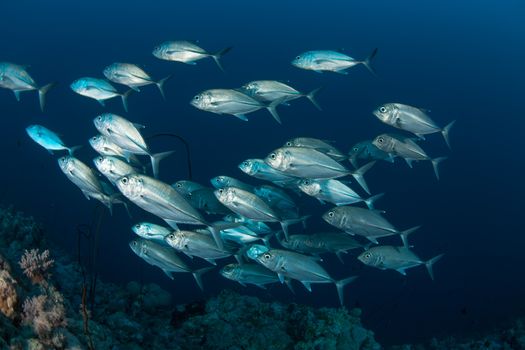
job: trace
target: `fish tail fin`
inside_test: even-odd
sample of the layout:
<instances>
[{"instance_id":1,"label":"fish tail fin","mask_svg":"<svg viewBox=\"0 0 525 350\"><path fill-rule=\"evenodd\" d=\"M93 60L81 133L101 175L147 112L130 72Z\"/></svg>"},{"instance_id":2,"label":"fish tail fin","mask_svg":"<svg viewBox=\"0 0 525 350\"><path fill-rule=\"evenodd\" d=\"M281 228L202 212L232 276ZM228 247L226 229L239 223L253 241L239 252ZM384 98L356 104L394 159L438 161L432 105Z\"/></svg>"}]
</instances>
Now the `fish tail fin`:
<instances>
[{"instance_id":1,"label":"fish tail fin","mask_svg":"<svg viewBox=\"0 0 525 350\"><path fill-rule=\"evenodd\" d=\"M434 281L433 264L434 264L443 257L444 254L440 254L432 258L425 262L425 265L429 274L430 278L431 276L432 281Z\"/></svg>"},{"instance_id":2,"label":"fish tail fin","mask_svg":"<svg viewBox=\"0 0 525 350\"><path fill-rule=\"evenodd\" d=\"M449 157L436 157L438 158L431 159L431 161L435 175L438 181L439 180L440 180L439 172L439 168L438 168L440 163L448 158Z\"/></svg>"},{"instance_id":3,"label":"fish tail fin","mask_svg":"<svg viewBox=\"0 0 525 350\"><path fill-rule=\"evenodd\" d=\"M374 76L377 76L377 74L374 68L372 67L371 62L373 60L377 53L378 49L376 47L372 52L362 63Z\"/></svg>"},{"instance_id":4,"label":"fish tail fin","mask_svg":"<svg viewBox=\"0 0 525 350\"><path fill-rule=\"evenodd\" d=\"M203 274L214 268L212 265L211 267L207 267L196 270L192 272L192 274L197 284L201 290L201 291L205 290L203 289L202 276Z\"/></svg>"},{"instance_id":5,"label":"fish tail fin","mask_svg":"<svg viewBox=\"0 0 525 350\"><path fill-rule=\"evenodd\" d=\"M273 236L276 236L276 234L277 233L273 232L269 234L268 234L264 237L262 237L260 238L265 246L269 248L270 248L270 241Z\"/></svg>"},{"instance_id":6,"label":"fish tail fin","mask_svg":"<svg viewBox=\"0 0 525 350\"><path fill-rule=\"evenodd\" d=\"M288 232L288 226L291 224L287 221L283 221L281 222L280 222L282 230L283 233L286 241L288 241L289 237Z\"/></svg>"},{"instance_id":7,"label":"fish tail fin","mask_svg":"<svg viewBox=\"0 0 525 350\"><path fill-rule=\"evenodd\" d=\"M227 53L233 48L231 47L227 47L211 55L211 56L214 60L221 71L225 72L225 71L220 61L220 58Z\"/></svg>"},{"instance_id":8,"label":"fish tail fin","mask_svg":"<svg viewBox=\"0 0 525 350\"><path fill-rule=\"evenodd\" d=\"M344 304L344 287L348 284L352 282L359 277L357 276L353 276L337 281L335 281L335 283L338 295L341 306L345 305Z\"/></svg>"},{"instance_id":9,"label":"fish tail fin","mask_svg":"<svg viewBox=\"0 0 525 350\"><path fill-rule=\"evenodd\" d=\"M321 89L322 91L322 87L320 87L313 90L304 96L320 111L322 111L322 109L321 107L315 98L315 96Z\"/></svg>"},{"instance_id":10,"label":"fish tail fin","mask_svg":"<svg viewBox=\"0 0 525 350\"><path fill-rule=\"evenodd\" d=\"M380 198L384 196L384 193L380 193L380 194L375 195L368 198L364 200L365 203L369 209L374 209L374 205L375 201L376 201Z\"/></svg>"},{"instance_id":11,"label":"fish tail fin","mask_svg":"<svg viewBox=\"0 0 525 350\"><path fill-rule=\"evenodd\" d=\"M284 97L281 98L276 100L267 105L266 108L277 122L280 124L282 124L281 120L276 108L278 105L285 101L286 98Z\"/></svg>"},{"instance_id":12,"label":"fish tail fin","mask_svg":"<svg viewBox=\"0 0 525 350\"><path fill-rule=\"evenodd\" d=\"M306 220L310 217L310 215L306 215L295 219L289 219L281 221L281 226L286 240L288 240L289 237L288 232L288 227L293 224L302 223L304 228Z\"/></svg>"},{"instance_id":13,"label":"fish tail fin","mask_svg":"<svg viewBox=\"0 0 525 350\"><path fill-rule=\"evenodd\" d=\"M56 83L53 82L53 83L48 84L39 88L38 90L39 98L39 102L41 111L43 111L45 106L45 97L47 93Z\"/></svg>"},{"instance_id":14,"label":"fish tail fin","mask_svg":"<svg viewBox=\"0 0 525 350\"><path fill-rule=\"evenodd\" d=\"M169 80L172 76L173 75L169 75L162 79L161 79L154 84L158 87L158 88L163 99L165 100L164 86L165 82Z\"/></svg>"},{"instance_id":15,"label":"fish tail fin","mask_svg":"<svg viewBox=\"0 0 525 350\"><path fill-rule=\"evenodd\" d=\"M354 178L365 191L370 195L371 193L366 182L364 178L364 174L376 163L376 161L372 161L359 168L351 173L351 174Z\"/></svg>"},{"instance_id":16,"label":"fish tail fin","mask_svg":"<svg viewBox=\"0 0 525 350\"><path fill-rule=\"evenodd\" d=\"M69 154L69 155L73 156L75 151L76 152L79 149L83 147L82 145L78 145L68 148L67 149L67 150Z\"/></svg>"},{"instance_id":17,"label":"fish tail fin","mask_svg":"<svg viewBox=\"0 0 525 350\"><path fill-rule=\"evenodd\" d=\"M420 228L422 226L416 226L401 232L400 235L401 239L405 248L410 248L409 244L408 243L408 236Z\"/></svg>"},{"instance_id":18,"label":"fish tail fin","mask_svg":"<svg viewBox=\"0 0 525 350\"><path fill-rule=\"evenodd\" d=\"M132 89L130 89L124 93L120 95L121 97L123 106L125 111L128 112L128 98L130 94L135 90Z\"/></svg>"},{"instance_id":19,"label":"fish tail fin","mask_svg":"<svg viewBox=\"0 0 525 350\"><path fill-rule=\"evenodd\" d=\"M441 132L446 143L450 150L450 147L451 149L449 138L449 134L450 130L454 124L455 124L456 120L453 120L453 121L446 125L441 131Z\"/></svg>"},{"instance_id":20,"label":"fish tail fin","mask_svg":"<svg viewBox=\"0 0 525 350\"><path fill-rule=\"evenodd\" d=\"M158 177L159 169L159 164L161 160L165 158L174 153L174 151L166 151L168 152L163 152L150 155L151 164L154 177L156 178Z\"/></svg>"}]
</instances>

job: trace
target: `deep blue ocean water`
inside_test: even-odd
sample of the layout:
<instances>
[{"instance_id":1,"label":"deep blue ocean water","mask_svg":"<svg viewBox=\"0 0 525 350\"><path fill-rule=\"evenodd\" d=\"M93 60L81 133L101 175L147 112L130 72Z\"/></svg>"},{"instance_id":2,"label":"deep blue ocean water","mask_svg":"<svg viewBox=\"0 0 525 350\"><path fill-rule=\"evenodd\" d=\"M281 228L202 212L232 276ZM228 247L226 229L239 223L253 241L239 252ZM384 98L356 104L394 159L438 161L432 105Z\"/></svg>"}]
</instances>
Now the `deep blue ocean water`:
<instances>
[{"instance_id":1,"label":"deep blue ocean water","mask_svg":"<svg viewBox=\"0 0 525 350\"><path fill-rule=\"evenodd\" d=\"M75 255L78 223L90 223L96 202L87 200L60 172L56 160L26 137L25 126L37 122L61 133L68 144L85 144L77 156L88 164L95 155L86 140L97 133L91 119L103 112L113 112L147 126L146 135L169 131L183 136L191 145L194 180L204 184L215 175L229 175L250 182L236 167L245 158L263 157L291 137L306 136L332 140L345 152L356 142L393 130L377 120L370 112L384 102L401 102L432 110L432 116L441 126L456 118L457 122L451 133L452 152L447 149L440 135L431 135L423 145L431 156L449 155L441 168L441 181L436 182L429 163L420 161L411 171L403 162L377 164L366 177L373 192L387 194L376 206L387 211L386 217L401 229L423 224L423 228L410 237L417 253L426 259L443 252L445 256L435 267L436 282L432 283L423 267L410 270L406 279L397 273L366 268L349 256L344 265L328 257L324 266L337 278L357 274L361 277L346 289L346 306L362 306L364 323L386 344L422 341L431 337L476 333L497 325L511 317L525 314L525 280L523 276L525 240L522 220L524 205L523 97L525 93L523 3L519 1L488 2L352 1L265 1L140 2L136 1L44 2L24 0L2 4L0 60L30 65L29 72L41 84L56 80L59 84L49 93L45 112L39 112L36 93L23 93L19 104L8 90L0 90L2 117L0 146L3 151L0 200L30 214L45 224L50 238ZM224 287L271 300L292 301L320 306L338 306L334 286L318 285L311 294L298 286L296 297L279 285L264 291L231 283L213 272L204 276L205 291L202 295L189 274L177 275L174 282L136 257L128 247L131 223L154 218L133 206L133 221L118 206L113 216L104 216L97 266L102 279L125 283L131 280L160 283L181 303L216 295ZM278 108L284 125L278 125L265 110L251 114L249 122L197 110L188 104L193 95L208 88L233 88L255 79L280 79L305 92L323 85L318 99L324 110L320 113L305 99ZM102 77L102 68L117 61L138 63L156 79L173 73L173 79L166 84L167 101L163 101L153 85L129 97L129 113L124 112L119 99L110 100L104 109L97 102L75 94L68 87L74 79L84 76ZM340 49L358 59L366 56L376 47L380 49L374 63L378 76L374 77L362 67L351 68L348 75L320 74L291 67L290 61L303 50ZM208 58L193 66L157 60L150 51L163 40L199 40L199 44L212 51L233 45L234 49L223 58L224 74ZM177 154L161 162L161 179L170 183L188 176L182 144L166 139L152 141L153 150L177 149ZM330 229L319 217L325 209L313 199L304 196L299 200L304 211L313 215L309 222L308 231Z\"/></svg>"}]
</instances>

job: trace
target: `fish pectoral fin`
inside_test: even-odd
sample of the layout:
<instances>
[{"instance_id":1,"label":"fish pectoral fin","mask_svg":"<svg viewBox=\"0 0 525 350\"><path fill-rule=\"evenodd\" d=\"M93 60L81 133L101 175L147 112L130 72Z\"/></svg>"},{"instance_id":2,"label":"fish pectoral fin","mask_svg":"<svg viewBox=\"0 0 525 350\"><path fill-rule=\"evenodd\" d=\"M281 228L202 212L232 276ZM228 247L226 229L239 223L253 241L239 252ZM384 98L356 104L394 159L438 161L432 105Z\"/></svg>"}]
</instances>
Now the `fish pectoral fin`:
<instances>
[{"instance_id":1,"label":"fish pectoral fin","mask_svg":"<svg viewBox=\"0 0 525 350\"><path fill-rule=\"evenodd\" d=\"M103 100L98 99L97 101L98 101L101 106L105 107L105 101Z\"/></svg>"},{"instance_id":2,"label":"fish pectoral fin","mask_svg":"<svg viewBox=\"0 0 525 350\"><path fill-rule=\"evenodd\" d=\"M401 269L396 269L397 273L398 272L404 276L406 276L406 272L405 269L403 269L399 268Z\"/></svg>"},{"instance_id":3,"label":"fish pectoral fin","mask_svg":"<svg viewBox=\"0 0 525 350\"><path fill-rule=\"evenodd\" d=\"M404 158L407 164L410 168L413 168L413 164L414 160L412 159Z\"/></svg>"},{"instance_id":4,"label":"fish pectoral fin","mask_svg":"<svg viewBox=\"0 0 525 350\"><path fill-rule=\"evenodd\" d=\"M422 134L415 133L415 134L419 139L420 140L426 140L425 136Z\"/></svg>"},{"instance_id":5,"label":"fish pectoral fin","mask_svg":"<svg viewBox=\"0 0 525 350\"><path fill-rule=\"evenodd\" d=\"M379 243L375 237L366 237L369 241L375 244L379 244Z\"/></svg>"},{"instance_id":6,"label":"fish pectoral fin","mask_svg":"<svg viewBox=\"0 0 525 350\"><path fill-rule=\"evenodd\" d=\"M174 278L171 272L164 269L161 270L172 280L174 279Z\"/></svg>"},{"instance_id":7,"label":"fish pectoral fin","mask_svg":"<svg viewBox=\"0 0 525 350\"><path fill-rule=\"evenodd\" d=\"M136 86L129 86L130 88L137 92L140 92L140 88Z\"/></svg>"},{"instance_id":8,"label":"fish pectoral fin","mask_svg":"<svg viewBox=\"0 0 525 350\"><path fill-rule=\"evenodd\" d=\"M265 286L261 284L253 284L256 286L264 290L267 290L266 286Z\"/></svg>"},{"instance_id":9,"label":"fish pectoral fin","mask_svg":"<svg viewBox=\"0 0 525 350\"><path fill-rule=\"evenodd\" d=\"M133 123L134 126L138 129L142 129L146 128L146 126L138 123Z\"/></svg>"},{"instance_id":10,"label":"fish pectoral fin","mask_svg":"<svg viewBox=\"0 0 525 350\"><path fill-rule=\"evenodd\" d=\"M164 219L165 222L169 224L168 225L172 228L177 231L179 230L177 223L178 222L172 221L174 220Z\"/></svg>"},{"instance_id":11,"label":"fish pectoral fin","mask_svg":"<svg viewBox=\"0 0 525 350\"><path fill-rule=\"evenodd\" d=\"M315 72L319 74L322 74L324 72L320 70L312 70Z\"/></svg>"},{"instance_id":12,"label":"fish pectoral fin","mask_svg":"<svg viewBox=\"0 0 525 350\"><path fill-rule=\"evenodd\" d=\"M208 258L202 258L205 260L213 265L215 265L216 267L217 264L214 259Z\"/></svg>"},{"instance_id":13,"label":"fish pectoral fin","mask_svg":"<svg viewBox=\"0 0 525 350\"><path fill-rule=\"evenodd\" d=\"M348 72L345 70L334 70L334 72L342 75L348 75Z\"/></svg>"},{"instance_id":14,"label":"fish pectoral fin","mask_svg":"<svg viewBox=\"0 0 525 350\"><path fill-rule=\"evenodd\" d=\"M312 293L311 284L312 283L304 281L300 281L310 293L311 291Z\"/></svg>"},{"instance_id":15,"label":"fish pectoral fin","mask_svg":"<svg viewBox=\"0 0 525 350\"><path fill-rule=\"evenodd\" d=\"M234 114L234 116L241 120L246 121L248 121L248 117L246 115L242 114Z\"/></svg>"},{"instance_id":16,"label":"fish pectoral fin","mask_svg":"<svg viewBox=\"0 0 525 350\"><path fill-rule=\"evenodd\" d=\"M278 277L280 282L282 283L280 284L284 283L285 279L284 275L279 273L278 272Z\"/></svg>"},{"instance_id":17,"label":"fish pectoral fin","mask_svg":"<svg viewBox=\"0 0 525 350\"><path fill-rule=\"evenodd\" d=\"M87 200L90 200L91 196L90 198L90 193L86 191L82 190L82 194L83 193Z\"/></svg>"},{"instance_id":18,"label":"fish pectoral fin","mask_svg":"<svg viewBox=\"0 0 525 350\"><path fill-rule=\"evenodd\" d=\"M17 101L19 102L20 100L20 92L22 91L14 90L13 91L13 92Z\"/></svg>"}]
</instances>

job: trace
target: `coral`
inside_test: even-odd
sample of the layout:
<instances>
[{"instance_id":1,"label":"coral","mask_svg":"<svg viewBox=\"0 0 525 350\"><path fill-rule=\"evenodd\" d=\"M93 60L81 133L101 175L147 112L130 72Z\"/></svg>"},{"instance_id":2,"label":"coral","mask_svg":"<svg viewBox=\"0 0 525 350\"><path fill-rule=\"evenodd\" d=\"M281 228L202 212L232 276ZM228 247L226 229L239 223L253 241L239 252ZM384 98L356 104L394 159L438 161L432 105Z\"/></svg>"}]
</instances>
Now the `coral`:
<instances>
[{"instance_id":1,"label":"coral","mask_svg":"<svg viewBox=\"0 0 525 350\"><path fill-rule=\"evenodd\" d=\"M65 309L62 296L57 290L51 290L49 293L31 297L25 300L23 305L22 324L31 326L33 330L40 340L53 345L57 348L57 343L63 343L65 337L60 332L60 328L67 325L65 314Z\"/></svg>"},{"instance_id":2,"label":"coral","mask_svg":"<svg viewBox=\"0 0 525 350\"><path fill-rule=\"evenodd\" d=\"M15 310L18 304L18 299L17 284L16 280L12 277L11 273L11 269L9 264L0 254L0 313L8 318L13 319L15 316Z\"/></svg>"},{"instance_id":3,"label":"coral","mask_svg":"<svg viewBox=\"0 0 525 350\"><path fill-rule=\"evenodd\" d=\"M23 269L25 275L30 279L33 284L43 284L46 280L49 274L49 269L54 265L54 260L50 259L50 254L49 250L46 250L41 253L40 254L38 249L31 249L30 251L26 250L24 254L21 258L19 262L20 267Z\"/></svg>"}]
</instances>

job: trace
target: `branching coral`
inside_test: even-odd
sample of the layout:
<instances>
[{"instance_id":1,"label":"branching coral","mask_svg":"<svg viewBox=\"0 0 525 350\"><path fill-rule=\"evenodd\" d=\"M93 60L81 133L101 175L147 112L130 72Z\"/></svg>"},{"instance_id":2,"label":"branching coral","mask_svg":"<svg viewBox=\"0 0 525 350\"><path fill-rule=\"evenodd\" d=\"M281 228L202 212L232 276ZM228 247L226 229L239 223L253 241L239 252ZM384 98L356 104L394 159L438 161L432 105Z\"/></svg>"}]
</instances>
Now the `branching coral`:
<instances>
[{"instance_id":1,"label":"branching coral","mask_svg":"<svg viewBox=\"0 0 525 350\"><path fill-rule=\"evenodd\" d=\"M43 284L46 280L49 274L48 270L53 266L54 260L50 259L50 253L48 249L41 253L40 254L38 249L31 249L30 251L26 250L19 263L20 266L23 270L25 275L30 279L33 284Z\"/></svg>"},{"instance_id":2,"label":"branching coral","mask_svg":"<svg viewBox=\"0 0 525 350\"><path fill-rule=\"evenodd\" d=\"M23 305L22 322L25 325L31 326L36 335L42 340L50 342L55 342L57 337L60 337L56 329L67 326L65 309L62 295L55 290L51 290L48 294L43 294L26 299Z\"/></svg>"}]
</instances>

